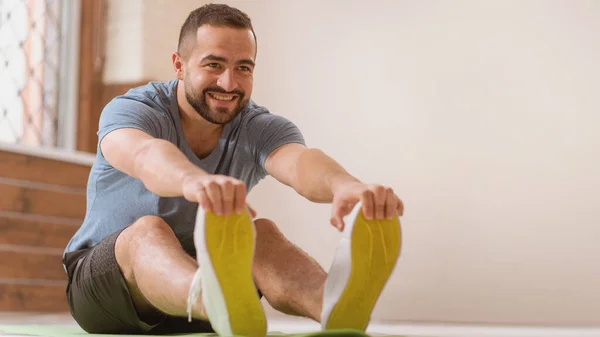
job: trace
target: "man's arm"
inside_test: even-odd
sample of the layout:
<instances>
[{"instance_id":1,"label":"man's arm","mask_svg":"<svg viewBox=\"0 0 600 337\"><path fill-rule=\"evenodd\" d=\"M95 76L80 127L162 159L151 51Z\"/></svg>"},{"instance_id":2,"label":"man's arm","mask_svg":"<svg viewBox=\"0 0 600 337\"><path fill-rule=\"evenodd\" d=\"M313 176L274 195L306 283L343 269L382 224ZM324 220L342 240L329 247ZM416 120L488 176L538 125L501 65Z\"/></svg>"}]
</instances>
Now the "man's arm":
<instances>
[{"instance_id":1,"label":"man's arm","mask_svg":"<svg viewBox=\"0 0 600 337\"><path fill-rule=\"evenodd\" d=\"M293 188L301 195L311 201L321 203L333 203L331 223L339 228L343 228L343 217L349 213L357 202L361 201L365 217L381 219L385 217L391 218L396 214L403 215L403 204L390 187L375 185L365 184L350 174L339 164L320 150L307 148L303 145L294 143L281 146L270 154L265 163L267 171L277 180Z\"/></svg>"},{"instance_id":2,"label":"man's arm","mask_svg":"<svg viewBox=\"0 0 600 337\"><path fill-rule=\"evenodd\" d=\"M321 150L315 149L310 149L301 144L293 143L279 147L266 160L265 165L268 172L279 181L295 189L295 191L312 202L321 203L331 203L333 200L334 192L341 184L349 182L360 182L358 179L352 176L334 160L326 155Z\"/></svg>"},{"instance_id":3,"label":"man's arm","mask_svg":"<svg viewBox=\"0 0 600 337\"><path fill-rule=\"evenodd\" d=\"M165 140L155 138L140 130L131 128L123 128L111 132L104 137L99 145L105 159L115 168L133 177L142 181L148 190L159 196L167 197L184 196L187 200L198 203L206 210L213 210L217 215L230 214L233 210L241 212L245 205L246 189L244 183L234 178L217 175L211 175L191 163L175 145Z\"/></svg>"},{"instance_id":4,"label":"man's arm","mask_svg":"<svg viewBox=\"0 0 600 337\"><path fill-rule=\"evenodd\" d=\"M155 138L140 130L123 128L112 132L102 139L100 146L103 155L108 162L115 168L134 178L141 180L148 190L159 196L166 197L183 196L183 181L186 176L193 175L201 176L208 174L194 165L170 142Z\"/></svg>"}]
</instances>

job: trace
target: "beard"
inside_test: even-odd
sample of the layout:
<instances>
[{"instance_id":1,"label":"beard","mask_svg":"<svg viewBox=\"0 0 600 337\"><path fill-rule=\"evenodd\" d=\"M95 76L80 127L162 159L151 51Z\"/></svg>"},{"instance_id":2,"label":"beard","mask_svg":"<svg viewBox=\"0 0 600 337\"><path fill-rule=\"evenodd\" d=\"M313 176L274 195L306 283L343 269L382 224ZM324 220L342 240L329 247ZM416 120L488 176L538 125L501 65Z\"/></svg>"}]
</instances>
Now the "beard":
<instances>
[{"instance_id":1,"label":"beard","mask_svg":"<svg viewBox=\"0 0 600 337\"><path fill-rule=\"evenodd\" d=\"M218 125L223 125L232 121L244 108L250 99L245 98L245 93L238 89L228 92L221 88L216 86L205 88L201 91L185 86L185 95L188 102L196 111L199 115L209 122ZM210 92L228 94L233 94L237 95L237 104L231 108L220 107L214 108L209 107L206 101L206 96Z\"/></svg>"}]
</instances>

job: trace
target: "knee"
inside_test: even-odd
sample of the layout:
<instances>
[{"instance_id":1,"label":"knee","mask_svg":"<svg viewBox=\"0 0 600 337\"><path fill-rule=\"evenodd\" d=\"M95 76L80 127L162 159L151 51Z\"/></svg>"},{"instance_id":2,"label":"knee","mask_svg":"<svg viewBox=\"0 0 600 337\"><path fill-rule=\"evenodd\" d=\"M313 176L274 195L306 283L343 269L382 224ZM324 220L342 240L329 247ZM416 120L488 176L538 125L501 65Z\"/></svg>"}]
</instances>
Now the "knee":
<instances>
[{"instance_id":1,"label":"knee","mask_svg":"<svg viewBox=\"0 0 600 337\"><path fill-rule=\"evenodd\" d=\"M255 226L257 235L257 241L272 240L283 238L283 235L278 228L276 224L272 221L268 219L261 218L254 221Z\"/></svg>"},{"instance_id":2,"label":"knee","mask_svg":"<svg viewBox=\"0 0 600 337\"><path fill-rule=\"evenodd\" d=\"M143 250L161 243L169 236L174 236L174 233L167 223L162 218L155 216L143 216L136 221L120 233L116 240L114 249L117 262L128 284L134 279L133 272L133 267L143 255Z\"/></svg>"},{"instance_id":3,"label":"knee","mask_svg":"<svg viewBox=\"0 0 600 337\"><path fill-rule=\"evenodd\" d=\"M130 232L130 235L136 239L136 241L142 241L141 238L147 239L160 238L166 235L174 235L173 231L170 227L161 217L155 216L143 216L136 221L126 230Z\"/></svg>"},{"instance_id":4,"label":"knee","mask_svg":"<svg viewBox=\"0 0 600 337\"><path fill-rule=\"evenodd\" d=\"M140 246L145 247L149 246L153 242L159 242L170 236L174 236L174 233L167 223L162 218L155 216L143 216L137 220L119 234L115 244L115 250L119 261L120 256L122 261L124 256L127 261L132 260L132 256L136 256L136 251Z\"/></svg>"}]
</instances>

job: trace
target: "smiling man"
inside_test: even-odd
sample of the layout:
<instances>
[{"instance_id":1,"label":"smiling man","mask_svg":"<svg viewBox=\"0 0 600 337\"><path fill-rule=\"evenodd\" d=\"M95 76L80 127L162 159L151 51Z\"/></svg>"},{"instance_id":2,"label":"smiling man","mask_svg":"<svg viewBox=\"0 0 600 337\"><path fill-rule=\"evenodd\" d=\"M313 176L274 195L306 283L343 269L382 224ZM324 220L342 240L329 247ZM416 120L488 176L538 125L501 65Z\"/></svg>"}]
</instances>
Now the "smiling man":
<instances>
[{"instance_id":1,"label":"smiling man","mask_svg":"<svg viewBox=\"0 0 600 337\"><path fill-rule=\"evenodd\" d=\"M176 79L166 82L152 82L115 98L103 110L99 123L97 156L89 177L86 219L66 248L63 261L69 277L67 296L72 315L81 327L91 333L166 333L215 331L222 335L265 336L266 320L260 301L262 295L277 310L321 322L323 329L355 328L365 330L373 308L396 263L400 249L400 227L398 218L403 212L403 204L390 187L363 183L318 149L307 148L301 132L291 121L271 113L251 99L257 48L256 36L247 14L229 6L212 4L193 10L181 28L178 49L172 58ZM328 274L310 257L284 237L273 222L267 219L255 219L255 212L246 203L246 195L265 175L270 175L312 202L332 204L331 222L343 234Z\"/></svg>"}]
</instances>

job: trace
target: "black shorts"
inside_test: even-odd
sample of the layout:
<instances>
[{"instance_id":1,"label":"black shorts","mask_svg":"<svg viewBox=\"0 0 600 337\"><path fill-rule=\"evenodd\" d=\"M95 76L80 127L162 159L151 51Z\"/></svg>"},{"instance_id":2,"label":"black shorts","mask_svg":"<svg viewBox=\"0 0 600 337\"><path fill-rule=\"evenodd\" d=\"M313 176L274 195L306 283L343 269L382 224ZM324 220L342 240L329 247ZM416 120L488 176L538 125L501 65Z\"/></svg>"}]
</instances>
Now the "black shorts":
<instances>
[{"instance_id":1,"label":"black shorts","mask_svg":"<svg viewBox=\"0 0 600 337\"><path fill-rule=\"evenodd\" d=\"M72 316L81 327L89 333L134 334L161 334L207 332L214 332L209 322L197 320L188 321L187 317L174 317L159 313L148 322L141 320L136 311L124 278L117 264L114 247L120 231L107 237L93 248L79 250L65 255L63 262L66 266L69 280L66 291L68 303Z\"/></svg>"}]
</instances>

